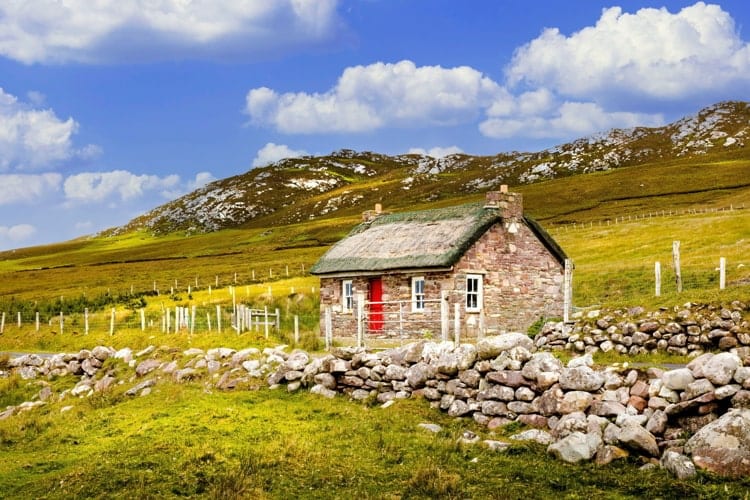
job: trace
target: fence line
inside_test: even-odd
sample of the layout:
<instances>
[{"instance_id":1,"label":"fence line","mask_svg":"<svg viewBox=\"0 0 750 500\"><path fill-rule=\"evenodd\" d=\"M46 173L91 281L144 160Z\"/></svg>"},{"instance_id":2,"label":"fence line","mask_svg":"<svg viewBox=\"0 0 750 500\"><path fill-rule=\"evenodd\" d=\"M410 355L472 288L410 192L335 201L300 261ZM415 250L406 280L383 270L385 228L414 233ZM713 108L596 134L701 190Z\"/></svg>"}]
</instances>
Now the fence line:
<instances>
[{"instance_id":1,"label":"fence line","mask_svg":"<svg viewBox=\"0 0 750 500\"><path fill-rule=\"evenodd\" d=\"M611 218L601 219L585 222L562 224L551 224L548 229L558 235L565 232L577 230L590 229L596 226L600 227L620 224L659 217L701 215L723 212L731 212L746 209L744 202L739 207L732 204L728 207L708 208L673 210L658 210L645 213L630 214L622 216L615 216L614 220Z\"/></svg>"}]
</instances>

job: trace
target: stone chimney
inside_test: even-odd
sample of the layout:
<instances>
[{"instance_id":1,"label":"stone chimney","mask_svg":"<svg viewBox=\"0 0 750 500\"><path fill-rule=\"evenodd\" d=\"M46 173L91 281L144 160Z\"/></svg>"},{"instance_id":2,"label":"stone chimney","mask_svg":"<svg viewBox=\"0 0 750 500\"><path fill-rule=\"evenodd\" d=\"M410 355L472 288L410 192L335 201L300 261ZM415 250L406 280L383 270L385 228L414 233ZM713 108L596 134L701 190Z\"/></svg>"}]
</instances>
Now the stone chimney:
<instances>
[{"instance_id":1,"label":"stone chimney","mask_svg":"<svg viewBox=\"0 0 750 500\"><path fill-rule=\"evenodd\" d=\"M509 192L507 185L501 185L500 191L490 191L486 193L486 197L485 208L493 208L501 210L501 216L505 219L512 219L521 220L523 216L523 209L522 194Z\"/></svg>"}]
</instances>

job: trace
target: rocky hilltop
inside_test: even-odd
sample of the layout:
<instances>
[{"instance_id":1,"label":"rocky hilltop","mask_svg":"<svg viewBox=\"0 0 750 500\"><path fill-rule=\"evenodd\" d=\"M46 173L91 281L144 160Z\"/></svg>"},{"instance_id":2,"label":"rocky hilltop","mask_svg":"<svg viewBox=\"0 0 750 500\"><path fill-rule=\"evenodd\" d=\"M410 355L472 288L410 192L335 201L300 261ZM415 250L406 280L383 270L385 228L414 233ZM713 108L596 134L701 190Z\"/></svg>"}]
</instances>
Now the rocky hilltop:
<instances>
[{"instance_id":1,"label":"rocky hilltop","mask_svg":"<svg viewBox=\"0 0 750 500\"><path fill-rule=\"evenodd\" d=\"M513 152L487 156L456 154L441 158L413 154L390 156L375 153L340 150L326 156L285 159L261 168L215 182L155 209L133 220L126 225L106 232L112 234L141 230L156 234L175 232L202 233L246 225L272 217L275 224L288 224L331 215L345 215L358 212L376 202L387 201L390 206L407 205L489 190L502 184L519 185L592 172L681 158L736 154L743 149L750 133L750 107L748 102L722 102L666 126L653 128L616 129L538 152Z\"/></svg>"}]
</instances>

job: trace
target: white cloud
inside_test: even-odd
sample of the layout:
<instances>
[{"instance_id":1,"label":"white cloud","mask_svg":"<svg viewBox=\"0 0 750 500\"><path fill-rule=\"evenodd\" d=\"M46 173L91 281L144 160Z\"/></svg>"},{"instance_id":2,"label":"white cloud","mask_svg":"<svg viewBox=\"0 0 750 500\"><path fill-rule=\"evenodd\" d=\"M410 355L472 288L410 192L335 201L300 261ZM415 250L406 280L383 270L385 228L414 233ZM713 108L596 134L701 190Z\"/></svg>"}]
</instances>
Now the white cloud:
<instances>
[{"instance_id":1,"label":"white cloud","mask_svg":"<svg viewBox=\"0 0 750 500\"><path fill-rule=\"evenodd\" d=\"M72 138L78 128L78 123L71 118L60 120L52 109L35 109L31 105L21 102L14 96L0 88L0 172L12 170L27 170L47 168L54 164L74 158L87 159L98 154L100 150L97 146L89 145L79 150L74 149Z\"/></svg>"},{"instance_id":2,"label":"white cloud","mask_svg":"<svg viewBox=\"0 0 750 500\"><path fill-rule=\"evenodd\" d=\"M0 174L0 205L8 205L18 203L40 202L44 197L58 191L62 182L62 175L57 173L45 173L40 175L17 174Z\"/></svg>"},{"instance_id":3,"label":"white cloud","mask_svg":"<svg viewBox=\"0 0 750 500\"><path fill-rule=\"evenodd\" d=\"M20 243L29 239L37 232L36 228L34 226L27 224L18 224L20 225L8 226L0 226L0 243L7 241L15 244Z\"/></svg>"},{"instance_id":4,"label":"white cloud","mask_svg":"<svg viewBox=\"0 0 750 500\"><path fill-rule=\"evenodd\" d=\"M269 54L319 45L336 37L343 27L336 12L337 0L198 0L191 1L177 0L68 0L64 2L53 0L25 0L21 2L3 2L0 8L0 54L27 64L38 63L146 61L186 58L220 57L246 59L265 57Z\"/></svg>"},{"instance_id":5,"label":"white cloud","mask_svg":"<svg viewBox=\"0 0 750 500\"><path fill-rule=\"evenodd\" d=\"M414 154L427 155L436 158L440 158L448 156L454 154L458 154L463 153L462 149L456 146L451 146L447 147L434 147L428 150L421 148L410 148L407 154Z\"/></svg>"},{"instance_id":6,"label":"white cloud","mask_svg":"<svg viewBox=\"0 0 750 500\"><path fill-rule=\"evenodd\" d=\"M750 82L750 46L740 38L731 16L719 6L699 2L672 14L666 9L643 8L634 13L623 13L619 6L605 9L595 26L587 27L569 36L562 35L557 28L546 29L540 36L517 50L507 71L509 85L523 83L532 87L552 88L559 94L577 98L600 99L612 94L640 95L652 98L679 99L706 91L715 91L728 87L742 88Z\"/></svg>"},{"instance_id":7,"label":"white cloud","mask_svg":"<svg viewBox=\"0 0 750 500\"><path fill-rule=\"evenodd\" d=\"M508 113L504 116L491 117L480 124L480 131L486 136L494 138L506 138L519 136L537 138L578 137L614 128L627 128L637 126L656 126L664 124L664 118L660 114L653 115L641 113L623 112L610 112L606 111L596 103L588 102L564 102L560 106L555 105L546 110L541 109L534 113L526 114L521 112L513 113Z\"/></svg>"},{"instance_id":8,"label":"white cloud","mask_svg":"<svg viewBox=\"0 0 750 500\"><path fill-rule=\"evenodd\" d=\"M192 191L198 189L217 179L209 172L200 172L196 174L195 178L187 183L187 187L188 191Z\"/></svg>"},{"instance_id":9,"label":"white cloud","mask_svg":"<svg viewBox=\"0 0 750 500\"><path fill-rule=\"evenodd\" d=\"M111 201L113 197L118 201L125 201L140 197L149 191L155 191L171 196L171 190L179 186L179 176L173 175L162 177L151 175L137 175L121 169L109 172L101 172L81 173L69 176L64 183L64 192L67 200L73 202L94 202Z\"/></svg>"},{"instance_id":10,"label":"white cloud","mask_svg":"<svg viewBox=\"0 0 750 500\"><path fill-rule=\"evenodd\" d=\"M502 91L498 84L475 69L468 67L443 68L439 66L416 67L413 62L406 60L393 64L380 63L346 68L334 88L325 93L279 93L265 87L249 90L246 99L246 111L254 124L270 126L284 133L358 132L373 130L387 126L410 126L451 125L468 122L476 118L482 108L491 104Z\"/></svg>"},{"instance_id":11,"label":"white cloud","mask_svg":"<svg viewBox=\"0 0 750 500\"><path fill-rule=\"evenodd\" d=\"M286 145L269 142L258 151L252 163L252 167L261 167L286 158L296 158L308 155L307 151L301 150L295 150L290 148Z\"/></svg>"}]
</instances>

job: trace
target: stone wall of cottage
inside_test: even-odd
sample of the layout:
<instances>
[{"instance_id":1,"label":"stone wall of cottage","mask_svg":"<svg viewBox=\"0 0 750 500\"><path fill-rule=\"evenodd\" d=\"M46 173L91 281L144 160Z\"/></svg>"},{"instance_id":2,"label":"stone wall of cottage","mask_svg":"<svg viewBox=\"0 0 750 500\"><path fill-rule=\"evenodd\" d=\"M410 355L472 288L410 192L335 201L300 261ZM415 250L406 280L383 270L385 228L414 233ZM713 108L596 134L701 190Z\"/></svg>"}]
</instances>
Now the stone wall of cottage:
<instances>
[{"instance_id":1,"label":"stone wall of cottage","mask_svg":"<svg viewBox=\"0 0 750 500\"><path fill-rule=\"evenodd\" d=\"M563 268L525 224L519 222L516 234L508 233L499 222L489 229L465 254L456 265L454 272L428 273L392 273L382 275L384 302L404 301L402 305L385 304L383 314L385 335L395 335L403 332L416 336L429 333L436 337L440 334L441 309L438 303L427 303L424 312L415 313L411 311L412 277L425 277L425 299L440 299L442 291L446 291L450 314L450 329L453 330L454 303L460 304L462 334L471 337L478 336L481 329L487 334L511 331L524 331L541 317L561 317L563 304L562 290ZM334 335L353 335L357 333L356 310L342 312L342 278L321 278L321 308L331 306ZM465 307L466 275L475 273L483 276L483 313L468 313ZM369 278L365 277L352 278L355 297L361 292L368 299ZM321 313L321 332L325 329L325 318Z\"/></svg>"},{"instance_id":2,"label":"stone wall of cottage","mask_svg":"<svg viewBox=\"0 0 750 500\"><path fill-rule=\"evenodd\" d=\"M465 254L456 265L455 290L465 292L465 275L476 272L483 275L484 305L484 323L486 331L493 333L509 331L524 331L541 317L561 317L563 313L563 267L525 224L519 222L516 234L509 233L501 224L496 224L481 237ZM477 314L467 315L469 324L478 322Z\"/></svg>"}]
</instances>

